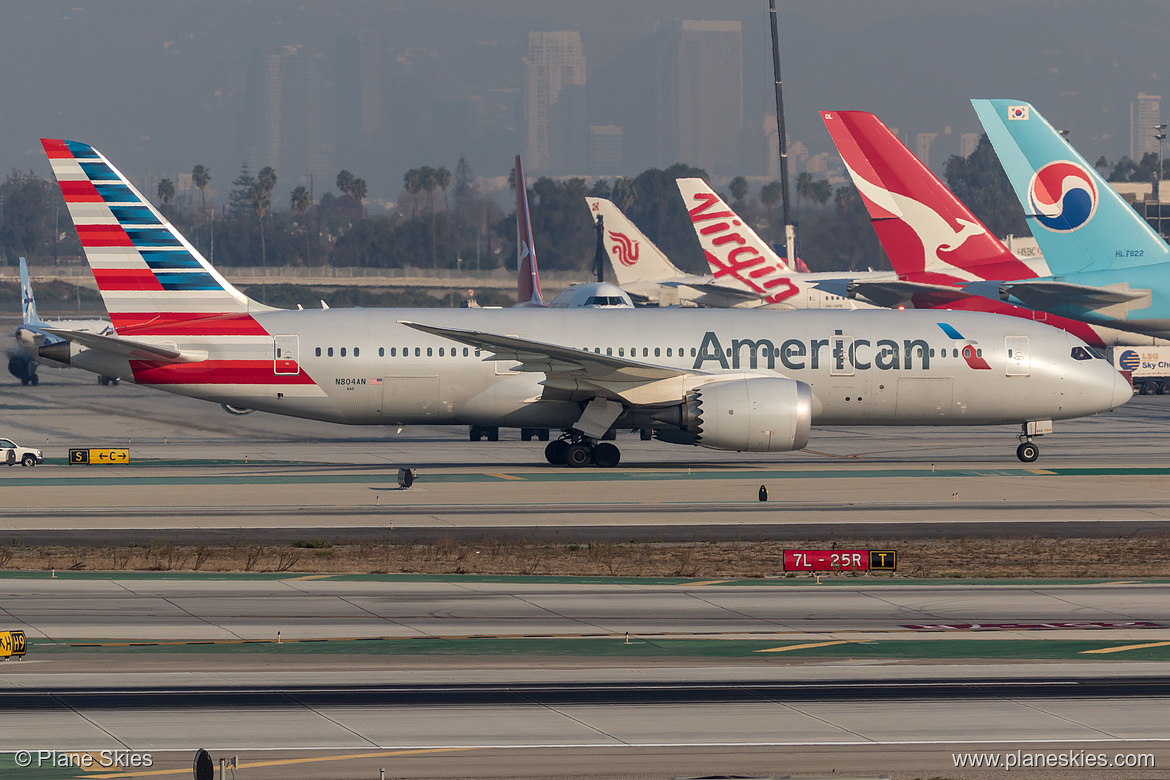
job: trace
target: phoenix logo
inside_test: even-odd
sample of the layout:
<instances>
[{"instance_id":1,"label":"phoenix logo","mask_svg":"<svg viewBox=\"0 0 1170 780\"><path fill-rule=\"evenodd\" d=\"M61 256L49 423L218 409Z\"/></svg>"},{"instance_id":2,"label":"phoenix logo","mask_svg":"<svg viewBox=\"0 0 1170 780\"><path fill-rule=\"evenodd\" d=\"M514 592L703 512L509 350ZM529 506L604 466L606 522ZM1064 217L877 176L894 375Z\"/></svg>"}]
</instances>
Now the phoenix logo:
<instances>
[{"instance_id":1,"label":"phoenix logo","mask_svg":"<svg viewBox=\"0 0 1170 780\"><path fill-rule=\"evenodd\" d=\"M1099 199L1097 189L1090 175L1078 164L1068 161L1056 161L1046 165L1035 173L1028 187L1028 198L1031 212L1042 226L1053 232L1073 232L1089 222L1094 215Z\"/></svg>"},{"instance_id":2,"label":"phoenix logo","mask_svg":"<svg viewBox=\"0 0 1170 780\"><path fill-rule=\"evenodd\" d=\"M637 263L639 256L640 242L631 240L628 236L610 230L609 235L614 244L611 251L624 266L633 266Z\"/></svg>"}]
</instances>

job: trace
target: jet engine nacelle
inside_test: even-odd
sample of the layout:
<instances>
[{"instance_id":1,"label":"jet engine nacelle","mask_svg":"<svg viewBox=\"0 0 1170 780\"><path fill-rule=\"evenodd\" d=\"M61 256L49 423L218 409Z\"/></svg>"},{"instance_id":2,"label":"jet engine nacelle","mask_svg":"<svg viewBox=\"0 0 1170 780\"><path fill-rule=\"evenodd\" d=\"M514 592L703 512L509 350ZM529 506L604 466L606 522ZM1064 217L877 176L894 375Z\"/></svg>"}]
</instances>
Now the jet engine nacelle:
<instances>
[{"instance_id":1,"label":"jet engine nacelle","mask_svg":"<svg viewBox=\"0 0 1170 780\"><path fill-rule=\"evenodd\" d=\"M812 389L805 383L782 377L746 376L732 379L716 379L694 388L689 394L684 409L682 431L693 435L693 443L707 448L747 452L782 452L802 449L808 442L812 419Z\"/></svg>"}]
</instances>

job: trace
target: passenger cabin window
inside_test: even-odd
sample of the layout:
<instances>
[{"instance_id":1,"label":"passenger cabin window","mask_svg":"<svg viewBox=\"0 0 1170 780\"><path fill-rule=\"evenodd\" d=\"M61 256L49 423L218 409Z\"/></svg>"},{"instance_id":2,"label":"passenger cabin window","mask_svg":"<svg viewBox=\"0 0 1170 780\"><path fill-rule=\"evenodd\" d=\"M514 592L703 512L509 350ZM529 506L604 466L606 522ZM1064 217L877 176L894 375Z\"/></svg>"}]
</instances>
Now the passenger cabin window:
<instances>
[{"instance_id":1,"label":"passenger cabin window","mask_svg":"<svg viewBox=\"0 0 1170 780\"><path fill-rule=\"evenodd\" d=\"M383 347L379 347L379 357L384 357L385 355L385 348Z\"/></svg>"},{"instance_id":2,"label":"passenger cabin window","mask_svg":"<svg viewBox=\"0 0 1170 780\"><path fill-rule=\"evenodd\" d=\"M421 356L421 348L415 346L414 351L414 356L417 357Z\"/></svg>"},{"instance_id":3,"label":"passenger cabin window","mask_svg":"<svg viewBox=\"0 0 1170 780\"><path fill-rule=\"evenodd\" d=\"M444 357L444 348L439 348L438 352L438 356L440 357Z\"/></svg>"},{"instance_id":4,"label":"passenger cabin window","mask_svg":"<svg viewBox=\"0 0 1170 780\"><path fill-rule=\"evenodd\" d=\"M659 347L655 347L654 350L654 356L656 357L660 357L661 355L661 351Z\"/></svg>"},{"instance_id":5,"label":"passenger cabin window","mask_svg":"<svg viewBox=\"0 0 1170 780\"><path fill-rule=\"evenodd\" d=\"M359 356L359 347L354 347L353 350L353 355L355 358Z\"/></svg>"},{"instance_id":6,"label":"passenger cabin window","mask_svg":"<svg viewBox=\"0 0 1170 780\"><path fill-rule=\"evenodd\" d=\"M346 348L342 347L341 349L340 347L340 357L346 357L347 352Z\"/></svg>"},{"instance_id":7,"label":"passenger cabin window","mask_svg":"<svg viewBox=\"0 0 1170 780\"><path fill-rule=\"evenodd\" d=\"M329 347L327 350L327 356L332 357L334 352L333 348Z\"/></svg>"},{"instance_id":8,"label":"passenger cabin window","mask_svg":"<svg viewBox=\"0 0 1170 780\"><path fill-rule=\"evenodd\" d=\"M315 355L319 358L322 354L322 349L318 346L315 350Z\"/></svg>"},{"instance_id":9,"label":"passenger cabin window","mask_svg":"<svg viewBox=\"0 0 1170 780\"><path fill-rule=\"evenodd\" d=\"M668 357L672 357L672 348L667 348L666 352L666 356Z\"/></svg>"},{"instance_id":10,"label":"passenger cabin window","mask_svg":"<svg viewBox=\"0 0 1170 780\"><path fill-rule=\"evenodd\" d=\"M429 346L427 349L427 356L429 357L433 356L433 349Z\"/></svg>"},{"instance_id":11,"label":"passenger cabin window","mask_svg":"<svg viewBox=\"0 0 1170 780\"><path fill-rule=\"evenodd\" d=\"M462 351L463 353L463 357L468 357L469 355L469 349L465 346Z\"/></svg>"}]
</instances>

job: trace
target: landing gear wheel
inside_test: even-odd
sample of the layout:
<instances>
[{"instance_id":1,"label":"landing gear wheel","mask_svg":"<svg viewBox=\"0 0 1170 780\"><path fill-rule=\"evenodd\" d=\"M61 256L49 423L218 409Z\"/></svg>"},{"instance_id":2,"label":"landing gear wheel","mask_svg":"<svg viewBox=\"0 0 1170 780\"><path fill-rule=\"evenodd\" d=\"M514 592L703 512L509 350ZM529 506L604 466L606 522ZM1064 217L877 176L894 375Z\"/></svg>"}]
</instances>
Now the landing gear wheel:
<instances>
[{"instance_id":1,"label":"landing gear wheel","mask_svg":"<svg viewBox=\"0 0 1170 780\"><path fill-rule=\"evenodd\" d=\"M565 453L565 457L567 465L574 468L580 468L589 465L593 459L593 448L586 444L578 443L569 445Z\"/></svg>"},{"instance_id":2,"label":"landing gear wheel","mask_svg":"<svg viewBox=\"0 0 1170 780\"><path fill-rule=\"evenodd\" d=\"M487 440L490 442L495 442L499 441L499 427L490 427L486 429Z\"/></svg>"},{"instance_id":3,"label":"landing gear wheel","mask_svg":"<svg viewBox=\"0 0 1170 780\"><path fill-rule=\"evenodd\" d=\"M620 461L620 451L615 445L603 442L595 447L593 451L593 460L598 467L605 468L611 468L616 466Z\"/></svg>"},{"instance_id":4,"label":"landing gear wheel","mask_svg":"<svg viewBox=\"0 0 1170 780\"><path fill-rule=\"evenodd\" d=\"M566 465L566 455L569 445L566 441L559 439L550 442L545 449L545 456L547 461L552 465Z\"/></svg>"},{"instance_id":5,"label":"landing gear wheel","mask_svg":"<svg viewBox=\"0 0 1170 780\"><path fill-rule=\"evenodd\" d=\"M481 440L483 436L483 430L481 426L475 425L469 426L469 440L473 442L477 442Z\"/></svg>"},{"instance_id":6,"label":"landing gear wheel","mask_svg":"<svg viewBox=\"0 0 1170 780\"><path fill-rule=\"evenodd\" d=\"M1038 457L1039 451L1037 445L1030 441L1021 443L1017 449L1016 454L1018 459L1023 462L1028 463L1034 462Z\"/></svg>"},{"instance_id":7,"label":"landing gear wheel","mask_svg":"<svg viewBox=\"0 0 1170 780\"><path fill-rule=\"evenodd\" d=\"M641 428L640 431L640 440L644 441L648 441L652 440L653 436L653 429L649 428Z\"/></svg>"},{"instance_id":8,"label":"landing gear wheel","mask_svg":"<svg viewBox=\"0 0 1170 780\"><path fill-rule=\"evenodd\" d=\"M549 441L550 437L550 430L546 428L544 429L539 429L538 433L538 437L540 441Z\"/></svg>"},{"instance_id":9,"label":"landing gear wheel","mask_svg":"<svg viewBox=\"0 0 1170 780\"><path fill-rule=\"evenodd\" d=\"M39 384L39 376L34 373L30 377L29 382L30 380L31 385L36 386Z\"/></svg>"}]
</instances>

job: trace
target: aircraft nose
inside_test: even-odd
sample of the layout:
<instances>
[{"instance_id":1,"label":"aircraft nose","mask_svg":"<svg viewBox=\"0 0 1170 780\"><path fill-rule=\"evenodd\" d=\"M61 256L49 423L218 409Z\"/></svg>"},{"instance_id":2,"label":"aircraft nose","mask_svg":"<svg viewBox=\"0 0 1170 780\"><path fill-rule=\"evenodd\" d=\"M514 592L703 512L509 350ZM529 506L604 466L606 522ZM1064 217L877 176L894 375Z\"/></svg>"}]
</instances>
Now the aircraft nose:
<instances>
[{"instance_id":1,"label":"aircraft nose","mask_svg":"<svg viewBox=\"0 0 1170 780\"><path fill-rule=\"evenodd\" d=\"M1113 382L1112 400L1110 408L1116 408L1128 402L1133 397L1133 389L1131 383L1120 372L1114 371Z\"/></svg>"}]
</instances>

